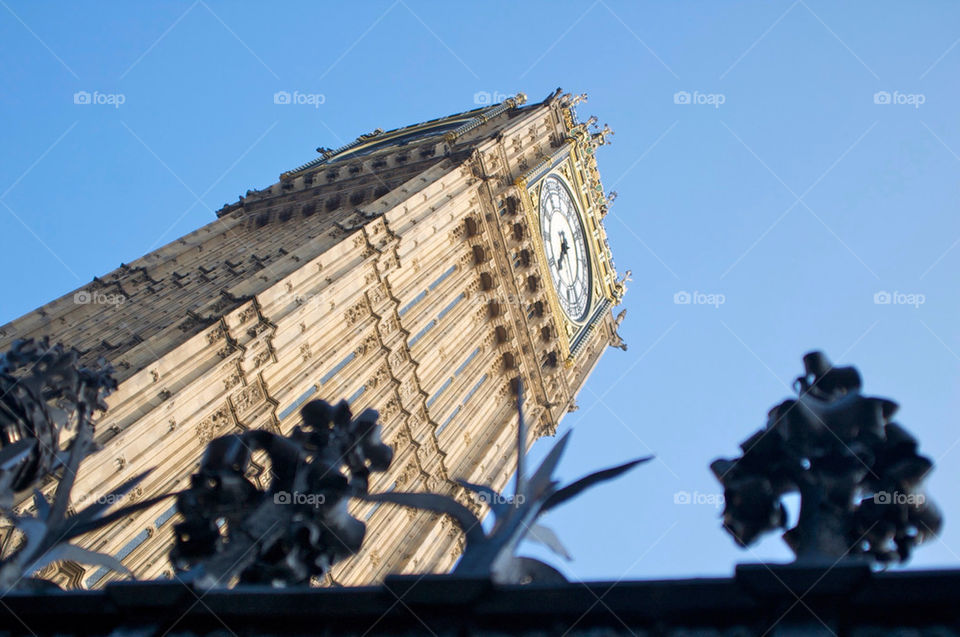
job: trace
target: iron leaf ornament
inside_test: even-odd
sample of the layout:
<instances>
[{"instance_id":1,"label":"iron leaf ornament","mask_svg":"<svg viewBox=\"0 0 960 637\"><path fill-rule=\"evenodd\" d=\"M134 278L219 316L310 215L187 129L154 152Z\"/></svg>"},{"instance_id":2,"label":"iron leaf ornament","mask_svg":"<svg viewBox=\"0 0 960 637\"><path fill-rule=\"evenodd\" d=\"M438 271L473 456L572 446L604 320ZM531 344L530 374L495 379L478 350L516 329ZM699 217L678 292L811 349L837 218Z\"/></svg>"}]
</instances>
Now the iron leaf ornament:
<instances>
[{"instance_id":1,"label":"iron leaf ornament","mask_svg":"<svg viewBox=\"0 0 960 637\"><path fill-rule=\"evenodd\" d=\"M798 397L781 403L770 410L766 426L741 443L742 455L735 459L715 459L710 468L723 485L725 498L723 526L740 546L750 545L762 534L787 526L787 511L780 498L789 493L800 493L800 509L797 524L782 536L795 555L797 563L835 563L841 560L859 559L878 564L907 561L915 546L937 535L942 525L941 513L922 491L922 482L933 467L933 461L918 453L918 441L892 419L899 406L889 399L861 395L861 376L855 367L834 367L822 352L812 352L803 357L805 373L794 381Z\"/></svg>"},{"instance_id":2,"label":"iron leaf ornament","mask_svg":"<svg viewBox=\"0 0 960 637\"><path fill-rule=\"evenodd\" d=\"M515 478L515 495L506 498L488 485L479 485L460 480L460 485L476 494L479 500L489 506L494 516L494 524L489 534L484 531L480 521L471 510L453 498L442 494L389 492L366 495L365 500L384 502L450 515L465 534L466 543L463 555L451 574L474 578L488 578L499 584L557 583L566 581L562 574L550 565L532 558L517 556L516 551L522 540L526 539L543 544L553 552L567 560L572 559L553 531L538 522L540 516L593 486L619 476L653 457L646 457L593 473L562 488L552 476L572 433L568 431L554 446L536 470L527 477L525 448L526 428L522 412L522 385L518 390L517 468Z\"/></svg>"},{"instance_id":3,"label":"iron leaf ornament","mask_svg":"<svg viewBox=\"0 0 960 637\"><path fill-rule=\"evenodd\" d=\"M345 400L334 406L317 399L301 408L302 423L286 437L262 430L251 430L214 439L208 445L197 473L191 477L191 487L178 496L177 507L185 520L175 526L176 543L171 551L171 560L182 573L180 580L192 582L201 588L225 587L234 583L265 584L280 587L309 584L311 577L323 577L334 563L359 551L367 528L364 523L347 514L348 499L367 493L370 472L381 472L389 468L394 451L381 441L378 411L367 409L354 418ZM270 487L261 490L249 477L254 452L261 452L268 458Z\"/></svg>"}]
</instances>

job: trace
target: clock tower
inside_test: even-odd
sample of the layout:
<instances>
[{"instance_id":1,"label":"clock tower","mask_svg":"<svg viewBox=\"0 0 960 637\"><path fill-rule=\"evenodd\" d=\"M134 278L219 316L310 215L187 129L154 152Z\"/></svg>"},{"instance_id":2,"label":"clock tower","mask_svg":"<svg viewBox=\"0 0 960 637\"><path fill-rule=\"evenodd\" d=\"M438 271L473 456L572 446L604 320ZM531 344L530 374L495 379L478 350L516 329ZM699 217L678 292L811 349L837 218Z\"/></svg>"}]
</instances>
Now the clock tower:
<instances>
[{"instance_id":1,"label":"clock tower","mask_svg":"<svg viewBox=\"0 0 960 637\"><path fill-rule=\"evenodd\" d=\"M480 514L484 508L456 483L457 478L502 488L514 471L516 424L515 393L522 379L531 438L552 434L609 344L621 345L611 310L624 296L623 280L617 277L602 222L608 207L594 154L611 132L578 120L575 106L584 99L558 91L531 105L522 94L500 103L390 131L377 130L281 174L277 182L222 208L211 223L0 328L0 349L19 338L44 337L81 349L85 363L104 357L116 367L119 385L95 430L101 450L82 464L73 494L79 498L98 498L145 468L155 468L130 497L137 499L184 488L211 438L239 430L259 427L286 435L299 422L298 407L315 398L350 401L355 413L368 406L380 410L385 440L396 450L392 468L372 481L371 491L430 491L451 495ZM333 569L332 580L351 585L374 582L391 572L445 572L457 561L463 540L455 523L430 513L355 502L352 513L368 526L363 551ZM138 577L173 575L167 557L177 512L166 502L83 538L86 547L118 556ZM61 562L44 575L69 586L97 587L112 577L99 570ZM250 478L264 485L269 479L269 467L261 467ZM122 294L124 303L108 305L93 301Z\"/></svg>"}]
</instances>

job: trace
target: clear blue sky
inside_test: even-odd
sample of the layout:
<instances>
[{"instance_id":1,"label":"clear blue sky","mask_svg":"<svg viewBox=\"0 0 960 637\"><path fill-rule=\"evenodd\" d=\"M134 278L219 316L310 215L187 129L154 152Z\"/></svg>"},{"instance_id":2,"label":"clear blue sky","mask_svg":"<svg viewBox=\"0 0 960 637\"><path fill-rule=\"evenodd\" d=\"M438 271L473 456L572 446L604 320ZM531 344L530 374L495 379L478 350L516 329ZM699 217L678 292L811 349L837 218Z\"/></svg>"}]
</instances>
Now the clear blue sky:
<instances>
[{"instance_id":1,"label":"clear blue sky","mask_svg":"<svg viewBox=\"0 0 960 637\"><path fill-rule=\"evenodd\" d=\"M787 396L804 352L820 347L838 362L859 365L868 392L900 401L900 420L939 463L927 486L948 518L942 540L917 550L914 568L960 562L960 434L956 413L960 364L957 275L960 264L960 122L958 118L960 6L948 3L745 2L741 3L495 2L246 3L242 2L38 3L2 0L0 4L0 229L3 282L1 324L214 219L213 210L314 156L316 146L336 147L379 126L386 129L472 108L475 94L526 92L536 101L558 86L591 95L580 115L596 114L617 132L598 156L606 187L620 193L606 224L617 265L633 271L622 334L631 348L608 352L580 396L581 409L563 420L575 433L560 472L565 479L652 451L659 460L560 509L548 518L577 560L562 567L573 578L604 579L727 575L738 562L789 558L777 535L744 552L722 531L715 506L674 504L676 492L718 493L707 464L718 455L735 455L740 441L764 424L767 409ZM275 105L272 95L281 90L324 96L322 105ZM908 295L923 295L923 304L873 302L878 291ZM682 291L718 301L723 304L676 304L673 296ZM103 104L74 104L78 91L87 91Z\"/></svg>"}]
</instances>

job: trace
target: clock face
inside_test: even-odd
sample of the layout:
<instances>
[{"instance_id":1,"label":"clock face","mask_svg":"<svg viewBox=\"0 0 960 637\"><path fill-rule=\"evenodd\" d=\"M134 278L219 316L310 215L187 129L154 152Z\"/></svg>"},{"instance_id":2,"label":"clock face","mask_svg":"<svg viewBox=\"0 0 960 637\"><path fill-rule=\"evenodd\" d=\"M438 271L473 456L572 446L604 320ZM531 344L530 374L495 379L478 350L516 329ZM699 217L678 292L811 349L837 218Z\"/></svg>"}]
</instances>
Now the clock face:
<instances>
[{"instance_id":1,"label":"clock face","mask_svg":"<svg viewBox=\"0 0 960 637\"><path fill-rule=\"evenodd\" d=\"M560 306L571 320L579 322L585 319L590 303L591 287L590 264L586 246L584 229L574 201L564 183L557 176L547 176L541 185L539 217L542 239L550 273Z\"/></svg>"}]
</instances>

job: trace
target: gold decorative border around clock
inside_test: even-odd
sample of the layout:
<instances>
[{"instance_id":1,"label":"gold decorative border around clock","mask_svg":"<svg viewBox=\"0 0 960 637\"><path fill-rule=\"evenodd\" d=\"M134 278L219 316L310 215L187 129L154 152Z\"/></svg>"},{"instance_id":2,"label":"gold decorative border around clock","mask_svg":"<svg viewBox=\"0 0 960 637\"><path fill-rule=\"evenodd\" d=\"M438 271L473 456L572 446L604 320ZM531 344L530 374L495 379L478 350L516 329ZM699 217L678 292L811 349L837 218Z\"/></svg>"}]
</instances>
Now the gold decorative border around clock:
<instances>
[{"instance_id":1,"label":"gold decorative border around clock","mask_svg":"<svg viewBox=\"0 0 960 637\"><path fill-rule=\"evenodd\" d=\"M564 181L576 202L584 229L584 238L587 243L591 268L591 290L590 307L583 322L573 322L561 308L550 280L551 291L547 296L551 311L555 318L562 358L569 364L579 350L579 345L602 315L602 310L609 308L611 303L617 300L610 284L608 250L599 217L587 197L581 173L584 168L578 145L573 139L525 174L514 181L520 193L521 205L530 230L537 261L542 273L549 273L548 263L543 247L539 216L539 190L544 179L554 174Z\"/></svg>"}]
</instances>

